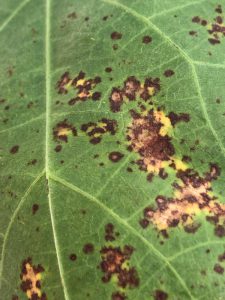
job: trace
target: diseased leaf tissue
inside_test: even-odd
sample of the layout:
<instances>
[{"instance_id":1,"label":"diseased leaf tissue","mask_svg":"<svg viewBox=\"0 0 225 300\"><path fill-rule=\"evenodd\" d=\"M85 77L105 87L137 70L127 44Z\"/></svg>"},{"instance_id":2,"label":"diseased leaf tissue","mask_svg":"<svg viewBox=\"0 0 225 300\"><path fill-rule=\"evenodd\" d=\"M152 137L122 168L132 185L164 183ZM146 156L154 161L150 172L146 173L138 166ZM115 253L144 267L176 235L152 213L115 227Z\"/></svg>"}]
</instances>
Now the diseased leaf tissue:
<instances>
[{"instance_id":1,"label":"diseased leaf tissue","mask_svg":"<svg viewBox=\"0 0 225 300\"><path fill-rule=\"evenodd\" d=\"M32 0L1 1L0 22L1 48L0 52L1 80L0 104L1 110L1 176L0 243L1 247L0 276L0 299L5 300L75 300L91 299L132 300L225 299L225 195L224 191L225 147L224 123L225 109L224 95L225 45L224 5L213 0L179 1L117 1L111 0L95 1L49 0L36 2Z\"/></svg>"}]
</instances>

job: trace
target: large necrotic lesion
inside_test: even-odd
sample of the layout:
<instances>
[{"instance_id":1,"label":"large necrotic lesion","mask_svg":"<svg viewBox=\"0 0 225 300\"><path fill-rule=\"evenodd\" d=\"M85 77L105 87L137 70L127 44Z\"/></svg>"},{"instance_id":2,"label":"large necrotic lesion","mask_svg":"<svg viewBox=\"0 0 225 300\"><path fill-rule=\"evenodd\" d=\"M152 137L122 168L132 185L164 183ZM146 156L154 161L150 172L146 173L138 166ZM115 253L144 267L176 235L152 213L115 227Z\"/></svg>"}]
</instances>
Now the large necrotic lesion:
<instances>
[{"instance_id":1,"label":"large necrotic lesion","mask_svg":"<svg viewBox=\"0 0 225 300\"><path fill-rule=\"evenodd\" d=\"M46 294L41 290L41 283L42 273L44 272L44 268L39 264L37 266L32 264L32 259L30 258L26 258L22 263L22 268L20 276L22 282L21 283L21 287L22 291L26 293L28 299L35 300L47 300Z\"/></svg>"}]
</instances>

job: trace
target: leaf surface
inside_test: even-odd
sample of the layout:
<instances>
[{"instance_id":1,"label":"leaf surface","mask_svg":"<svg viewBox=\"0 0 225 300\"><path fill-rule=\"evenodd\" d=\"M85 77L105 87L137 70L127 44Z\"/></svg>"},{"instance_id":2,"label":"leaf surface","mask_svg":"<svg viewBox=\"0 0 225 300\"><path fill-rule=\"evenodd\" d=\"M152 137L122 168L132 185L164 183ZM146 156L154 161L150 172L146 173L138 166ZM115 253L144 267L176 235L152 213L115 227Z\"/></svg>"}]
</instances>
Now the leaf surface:
<instances>
[{"instance_id":1,"label":"leaf surface","mask_svg":"<svg viewBox=\"0 0 225 300\"><path fill-rule=\"evenodd\" d=\"M133 300L224 299L225 240L225 203L224 199L225 165L225 136L224 131L225 101L224 97L225 47L224 6L216 1L152 0L135 1L93 0L73 1L35 0L0 0L0 62L1 70L0 113L1 155L0 248L0 300L42 299L76 300L91 299Z\"/></svg>"}]
</instances>

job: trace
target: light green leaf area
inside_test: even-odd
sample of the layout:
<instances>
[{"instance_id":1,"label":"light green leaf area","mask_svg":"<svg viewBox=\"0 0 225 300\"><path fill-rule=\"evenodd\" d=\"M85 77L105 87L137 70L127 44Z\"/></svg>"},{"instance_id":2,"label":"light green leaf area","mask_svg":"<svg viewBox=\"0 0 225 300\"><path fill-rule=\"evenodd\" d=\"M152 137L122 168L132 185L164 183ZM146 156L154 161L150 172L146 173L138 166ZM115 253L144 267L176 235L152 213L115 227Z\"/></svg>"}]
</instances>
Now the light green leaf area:
<instances>
[{"instance_id":1,"label":"light green leaf area","mask_svg":"<svg viewBox=\"0 0 225 300\"><path fill-rule=\"evenodd\" d=\"M60 1L52 0L0 0L0 164L1 168L0 193L0 300L85 300L148 300L225 299L225 195L224 191L225 173L225 136L224 132L225 110L225 5L215 0L156 0L64 0Z\"/></svg>"}]
</instances>

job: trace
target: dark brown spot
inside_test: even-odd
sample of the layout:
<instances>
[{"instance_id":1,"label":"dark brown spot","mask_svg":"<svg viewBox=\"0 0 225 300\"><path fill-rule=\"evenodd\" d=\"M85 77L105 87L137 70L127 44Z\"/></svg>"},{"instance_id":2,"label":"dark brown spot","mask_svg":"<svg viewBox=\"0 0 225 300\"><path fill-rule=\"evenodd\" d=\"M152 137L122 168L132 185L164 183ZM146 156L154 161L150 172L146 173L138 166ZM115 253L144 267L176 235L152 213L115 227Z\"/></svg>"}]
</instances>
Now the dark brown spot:
<instances>
[{"instance_id":1,"label":"dark brown spot","mask_svg":"<svg viewBox=\"0 0 225 300\"><path fill-rule=\"evenodd\" d=\"M112 298L110 299L115 300L126 300L127 298L124 293L119 292L115 292L112 294Z\"/></svg>"},{"instance_id":2,"label":"dark brown spot","mask_svg":"<svg viewBox=\"0 0 225 300\"><path fill-rule=\"evenodd\" d=\"M70 260L75 261L77 258L76 254L72 253L71 255L70 253Z\"/></svg>"},{"instance_id":3,"label":"dark brown spot","mask_svg":"<svg viewBox=\"0 0 225 300\"><path fill-rule=\"evenodd\" d=\"M33 204L32 208L32 212L34 216L35 215L39 208L39 205L37 204Z\"/></svg>"},{"instance_id":4,"label":"dark brown spot","mask_svg":"<svg viewBox=\"0 0 225 300\"><path fill-rule=\"evenodd\" d=\"M96 101L100 99L101 97L101 93L99 92L94 92L92 95L92 100Z\"/></svg>"},{"instance_id":5,"label":"dark brown spot","mask_svg":"<svg viewBox=\"0 0 225 300\"><path fill-rule=\"evenodd\" d=\"M78 17L77 16L76 12L73 12L69 14L66 16L70 19L74 19Z\"/></svg>"},{"instance_id":6,"label":"dark brown spot","mask_svg":"<svg viewBox=\"0 0 225 300\"><path fill-rule=\"evenodd\" d=\"M10 149L10 153L13 154L17 153L19 149L19 147L20 146L16 145L14 146Z\"/></svg>"},{"instance_id":7,"label":"dark brown spot","mask_svg":"<svg viewBox=\"0 0 225 300\"><path fill-rule=\"evenodd\" d=\"M168 294L161 290L156 290L154 294L154 299L157 300L167 300L168 298Z\"/></svg>"},{"instance_id":8,"label":"dark brown spot","mask_svg":"<svg viewBox=\"0 0 225 300\"><path fill-rule=\"evenodd\" d=\"M220 44L220 40L219 40L215 38L209 38L208 41L213 45Z\"/></svg>"},{"instance_id":9,"label":"dark brown spot","mask_svg":"<svg viewBox=\"0 0 225 300\"><path fill-rule=\"evenodd\" d=\"M168 116L170 120L173 127L179 122L181 121L185 122L189 122L190 120L190 118L189 114L185 113L183 113L177 114L173 112L170 112Z\"/></svg>"},{"instance_id":10,"label":"dark brown spot","mask_svg":"<svg viewBox=\"0 0 225 300\"><path fill-rule=\"evenodd\" d=\"M223 274L224 272L224 268L219 264L215 264L214 267L214 271L219 274Z\"/></svg>"},{"instance_id":11,"label":"dark brown spot","mask_svg":"<svg viewBox=\"0 0 225 300\"><path fill-rule=\"evenodd\" d=\"M94 245L90 243L86 243L88 244L85 244L83 248L83 252L86 254L90 254L94 252Z\"/></svg>"},{"instance_id":12,"label":"dark brown spot","mask_svg":"<svg viewBox=\"0 0 225 300\"><path fill-rule=\"evenodd\" d=\"M219 237L224 237L225 235L225 228L221 225L217 225L215 228L215 235L217 235Z\"/></svg>"},{"instance_id":13,"label":"dark brown spot","mask_svg":"<svg viewBox=\"0 0 225 300\"><path fill-rule=\"evenodd\" d=\"M197 32L195 31L189 31L189 35L194 36L198 35L197 34Z\"/></svg>"},{"instance_id":14,"label":"dark brown spot","mask_svg":"<svg viewBox=\"0 0 225 300\"><path fill-rule=\"evenodd\" d=\"M142 41L144 44L148 44L152 41L152 37L148 36L144 36L142 40Z\"/></svg>"},{"instance_id":15,"label":"dark brown spot","mask_svg":"<svg viewBox=\"0 0 225 300\"><path fill-rule=\"evenodd\" d=\"M174 75L175 73L173 70L169 69L165 71L164 74L165 77L170 77Z\"/></svg>"},{"instance_id":16,"label":"dark brown spot","mask_svg":"<svg viewBox=\"0 0 225 300\"><path fill-rule=\"evenodd\" d=\"M117 162L121 160L124 156L123 154L119 152L114 151L110 153L108 157L109 157L109 159L113 162Z\"/></svg>"},{"instance_id":17,"label":"dark brown spot","mask_svg":"<svg viewBox=\"0 0 225 300\"><path fill-rule=\"evenodd\" d=\"M57 145L55 148L56 153L57 152L60 152L62 150L62 146L61 145Z\"/></svg>"},{"instance_id":18,"label":"dark brown spot","mask_svg":"<svg viewBox=\"0 0 225 300\"><path fill-rule=\"evenodd\" d=\"M111 35L111 39L114 40L118 40L122 38L122 34L118 32L114 31L116 32L112 32Z\"/></svg>"},{"instance_id":19,"label":"dark brown spot","mask_svg":"<svg viewBox=\"0 0 225 300\"><path fill-rule=\"evenodd\" d=\"M112 72L112 68L110 67L106 67L105 70L105 72L109 73Z\"/></svg>"},{"instance_id":20,"label":"dark brown spot","mask_svg":"<svg viewBox=\"0 0 225 300\"><path fill-rule=\"evenodd\" d=\"M200 17L196 16L192 18L192 22L195 23L200 23L201 20Z\"/></svg>"}]
</instances>

